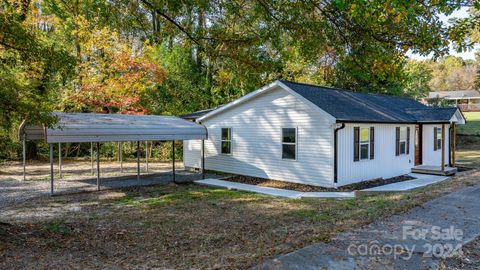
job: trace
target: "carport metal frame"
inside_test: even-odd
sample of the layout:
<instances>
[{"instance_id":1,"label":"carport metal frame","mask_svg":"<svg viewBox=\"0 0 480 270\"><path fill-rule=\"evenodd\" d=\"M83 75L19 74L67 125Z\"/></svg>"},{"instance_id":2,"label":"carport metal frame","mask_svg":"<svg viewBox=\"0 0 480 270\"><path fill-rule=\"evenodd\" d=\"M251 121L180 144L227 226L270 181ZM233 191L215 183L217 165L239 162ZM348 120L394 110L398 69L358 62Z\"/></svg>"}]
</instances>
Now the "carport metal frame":
<instances>
[{"instance_id":1,"label":"carport metal frame","mask_svg":"<svg viewBox=\"0 0 480 270\"><path fill-rule=\"evenodd\" d=\"M141 130L145 125L135 124L139 121L153 121L152 126L157 127L158 131L167 129L170 133L160 132L153 134L147 134L153 137L170 138L172 142L172 180L176 183L175 174L175 139L181 140L190 139L202 139L202 152L201 163L202 179L205 179L205 147L204 140L208 138L207 130L203 125L191 122L177 117L169 116L133 115L107 114L70 113L54 113L52 114L60 120L52 129L45 126L27 126L25 119L21 124L19 128L19 137L21 138L23 150L23 180L26 180L26 140L39 140L41 135L45 143L49 144L50 156L50 195L54 196L54 143L58 143L59 151L59 176L62 177L61 142L90 142L91 166L92 175L94 174L93 155L93 143L96 142L96 174L97 190L100 190L100 142L107 142L118 141L120 144L120 161L121 171L123 172L122 142L131 140L123 140L118 132L118 124L122 125L124 129L129 131L128 136L138 137L137 144L137 180L140 185L140 144L141 138L145 137L145 134L132 132L132 130ZM82 138L81 132L77 133L71 131L79 130L79 125L74 121L88 120L83 123L85 129L89 129L93 130L102 128L105 129L105 125L109 119L118 121L116 128L112 128L112 130L117 130L117 133L103 131L96 135L88 132L88 137ZM146 144L146 167L148 173L148 140L144 140ZM172 132L172 129L182 130L183 128L189 131L184 134ZM101 135L110 138L117 137L117 140L108 140L100 138ZM168 124L170 128L163 126L162 120L172 122ZM51 140L49 134L59 137L57 140ZM78 139L64 139L70 136ZM133 123L127 128L124 126L129 123ZM177 123L177 126L172 126L173 121ZM39 130L43 131L42 135Z\"/></svg>"}]
</instances>

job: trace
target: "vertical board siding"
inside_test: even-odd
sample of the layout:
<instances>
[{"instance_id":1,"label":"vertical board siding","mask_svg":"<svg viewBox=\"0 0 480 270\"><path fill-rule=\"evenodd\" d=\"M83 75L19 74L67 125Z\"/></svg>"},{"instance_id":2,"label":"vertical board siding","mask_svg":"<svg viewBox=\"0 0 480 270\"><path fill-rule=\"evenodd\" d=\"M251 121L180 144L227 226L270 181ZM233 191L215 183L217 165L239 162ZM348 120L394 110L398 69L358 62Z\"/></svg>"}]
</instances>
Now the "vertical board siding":
<instances>
[{"instance_id":1,"label":"vertical board siding","mask_svg":"<svg viewBox=\"0 0 480 270\"><path fill-rule=\"evenodd\" d=\"M388 178L410 173L414 163L414 138L415 125L375 124L346 124L345 128L338 132L338 186L354 183L377 178ZM354 127L374 127L375 136L374 153L374 159L370 159L354 161ZM395 156L396 148L396 127L410 127L410 150L408 155Z\"/></svg>"},{"instance_id":2,"label":"vertical board siding","mask_svg":"<svg viewBox=\"0 0 480 270\"><path fill-rule=\"evenodd\" d=\"M324 115L310 107L281 88L277 88L256 98L206 120L202 123L208 128L209 139L205 142L206 154L206 169L238 174L329 187L333 187L333 126ZM297 149L296 160L282 160L282 128L297 128ZM200 168L200 149L201 145L199 141L184 141L184 163L186 167ZM220 153L221 127L232 127L232 155L225 155Z\"/></svg>"},{"instance_id":3,"label":"vertical board siding","mask_svg":"<svg viewBox=\"0 0 480 270\"><path fill-rule=\"evenodd\" d=\"M437 125L423 125L423 144L422 165L441 166L441 153L442 153L440 149L436 151L434 149L434 127L443 128L441 124ZM445 151L445 164L448 165L449 161L449 129L450 125L445 124L445 148L442 150Z\"/></svg>"}]
</instances>

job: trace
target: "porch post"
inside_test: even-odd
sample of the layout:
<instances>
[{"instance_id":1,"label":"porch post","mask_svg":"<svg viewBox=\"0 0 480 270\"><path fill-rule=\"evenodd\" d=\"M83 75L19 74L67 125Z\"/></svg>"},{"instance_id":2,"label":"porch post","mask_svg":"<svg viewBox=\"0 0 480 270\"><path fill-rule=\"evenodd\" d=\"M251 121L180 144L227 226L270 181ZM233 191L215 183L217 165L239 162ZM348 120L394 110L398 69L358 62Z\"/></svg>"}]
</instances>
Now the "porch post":
<instances>
[{"instance_id":1,"label":"porch post","mask_svg":"<svg viewBox=\"0 0 480 270\"><path fill-rule=\"evenodd\" d=\"M100 154L99 156L100 145L98 141L96 144L97 151L96 155L97 171L97 189L99 192L100 188Z\"/></svg>"},{"instance_id":2,"label":"porch post","mask_svg":"<svg viewBox=\"0 0 480 270\"><path fill-rule=\"evenodd\" d=\"M62 158L61 147L61 143L59 143L58 146L58 151L59 159L58 163L59 161L58 167L59 165L59 178L62 178Z\"/></svg>"},{"instance_id":3,"label":"porch post","mask_svg":"<svg viewBox=\"0 0 480 270\"><path fill-rule=\"evenodd\" d=\"M22 141L23 152L22 150L23 164L23 181L27 180L26 179L26 136L24 132L23 136Z\"/></svg>"},{"instance_id":4,"label":"porch post","mask_svg":"<svg viewBox=\"0 0 480 270\"><path fill-rule=\"evenodd\" d=\"M50 145L50 180L50 193L52 197L54 194L54 168L53 162L54 164L53 144L51 142Z\"/></svg>"},{"instance_id":5,"label":"porch post","mask_svg":"<svg viewBox=\"0 0 480 270\"><path fill-rule=\"evenodd\" d=\"M442 124L442 149L441 162L441 171L444 172L445 172L445 124Z\"/></svg>"},{"instance_id":6,"label":"porch post","mask_svg":"<svg viewBox=\"0 0 480 270\"><path fill-rule=\"evenodd\" d=\"M202 151L201 162L202 178L203 179L205 179L205 142L206 141L202 140L202 144L201 148L202 146L201 153Z\"/></svg>"},{"instance_id":7,"label":"porch post","mask_svg":"<svg viewBox=\"0 0 480 270\"><path fill-rule=\"evenodd\" d=\"M455 167L456 167L455 155L456 153L456 123L452 123L452 141L452 166Z\"/></svg>"}]
</instances>

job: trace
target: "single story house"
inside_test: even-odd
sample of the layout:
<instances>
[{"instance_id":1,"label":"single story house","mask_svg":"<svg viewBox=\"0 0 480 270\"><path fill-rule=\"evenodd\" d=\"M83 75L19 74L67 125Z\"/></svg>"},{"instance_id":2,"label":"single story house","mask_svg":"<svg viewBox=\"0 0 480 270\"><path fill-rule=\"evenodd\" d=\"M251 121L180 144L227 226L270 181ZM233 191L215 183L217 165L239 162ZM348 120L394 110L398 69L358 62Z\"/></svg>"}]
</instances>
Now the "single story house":
<instances>
[{"instance_id":1,"label":"single story house","mask_svg":"<svg viewBox=\"0 0 480 270\"><path fill-rule=\"evenodd\" d=\"M456 108L437 108L429 107L409 98L355 92L281 80L278 80L221 107L199 116L195 121L204 125L208 133L208 137L203 146L201 141L184 141L184 165L188 168L200 168L203 161L206 169L249 176L327 187L336 187L377 178L389 178L409 173L416 169L445 174L453 171L454 161L454 135L452 140L450 134L454 134L456 124L464 124L465 120L460 110Z\"/></svg>"},{"instance_id":2,"label":"single story house","mask_svg":"<svg viewBox=\"0 0 480 270\"><path fill-rule=\"evenodd\" d=\"M455 91L446 91L430 92L427 98L424 99L427 104L437 104L440 100L445 100L459 108L463 111L480 111L480 92L475 90L459 90Z\"/></svg>"}]
</instances>

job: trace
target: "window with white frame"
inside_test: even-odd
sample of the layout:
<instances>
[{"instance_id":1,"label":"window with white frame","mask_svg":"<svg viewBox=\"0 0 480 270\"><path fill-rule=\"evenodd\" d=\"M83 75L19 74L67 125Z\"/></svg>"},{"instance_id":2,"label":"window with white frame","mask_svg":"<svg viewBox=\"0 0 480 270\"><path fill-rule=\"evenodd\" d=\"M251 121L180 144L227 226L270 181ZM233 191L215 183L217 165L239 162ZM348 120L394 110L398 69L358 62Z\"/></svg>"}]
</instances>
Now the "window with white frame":
<instances>
[{"instance_id":1,"label":"window with white frame","mask_svg":"<svg viewBox=\"0 0 480 270\"><path fill-rule=\"evenodd\" d=\"M282 159L288 159L295 160L296 158L296 143L297 129L295 128L282 128Z\"/></svg>"},{"instance_id":2,"label":"window with white frame","mask_svg":"<svg viewBox=\"0 0 480 270\"><path fill-rule=\"evenodd\" d=\"M399 154L401 155L405 155L407 152L407 127L400 127L400 131L399 146Z\"/></svg>"},{"instance_id":3,"label":"window with white frame","mask_svg":"<svg viewBox=\"0 0 480 270\"><path fill-rule=\"evenodd\" d=\"M221 128L221 153L224 154L231 154L232 152L231 130L231 129L232 128Z\"/></svg>"},{"instance_id":4,"label":"window with white frame","mask_svg":"<svg viewBox=\"0 0 480 270\"><path fill-rule=\"evenodd\" d=\"M369 159L370 147L370 128L360 128L360 141L359 145L360 159Z\"/></svg>"}]
</instances>

